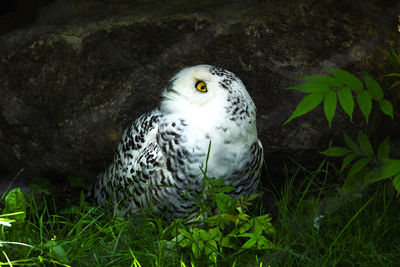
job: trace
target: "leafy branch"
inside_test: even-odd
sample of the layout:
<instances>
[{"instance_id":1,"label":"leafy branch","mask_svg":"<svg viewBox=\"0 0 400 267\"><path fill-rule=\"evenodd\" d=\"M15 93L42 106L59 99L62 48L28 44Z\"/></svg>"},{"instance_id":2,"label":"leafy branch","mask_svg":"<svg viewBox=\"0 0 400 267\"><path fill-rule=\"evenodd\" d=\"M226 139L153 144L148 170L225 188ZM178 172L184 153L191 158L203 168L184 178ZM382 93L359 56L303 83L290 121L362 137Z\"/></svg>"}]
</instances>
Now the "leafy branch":
<instances>
[{"instance_id":1,"label":"leafy branch","mask_svg":"<svg viewBox=\"0 0 400 267\"><path fill-rule=\"evenodd\" d=\"M347 148L343 147L330 147L320 153L326 156L337 157L344 157L341 165L340 172L344 171L350 164L351 166L348 171L346 181L342 189L346 190L351 189L356 185L362 186L364 187L387 178L393 178L393 185L398 192L400 192L400 159L390 159L390 141L388 137L380 143L376 152L375 153L367 136L363 132L359 132L356 141L351 139L345 132L344 134L344 138Z\"/></svg>"},{"instance_id":2,"label":"leafy branch","mask_svg":"<svg viewBox=\"0 0 400 267\"><path fill-rule=\"evenodd\" d=\"M364 76L364 83L353 74L341 69L328 68L333 76L325 75L312 75L299 78L304 83L284 88L291 90L295 90L309 94L303 98L287 121L284 122L284 125L288 123L295 118L305 114L314 109L323 102L324 112L329 124L329 128L331 128L331 124L337 108L338 101L351 120L356 102L365 118L367 123L373 106L372 102L373 100L377 102L381 111L393 119L393 106L391 102L384 98L384 94L380 85L366 72ZM356 94L356 101L354 101L353 93Z\"/></svg>"},{"instance_id":3,"label":"leafy branch","mask_svg":"<svg viewBox=\"0 0 400 267\"><path fill-rule=\"evenodd\" d=\"M353 74L344 70L340 69L329 68L332 75L315 75L298 78L305 83L285 88L287 89L300 91L308 94L300 101L295 110L284 125L295 118L307 113L314 109L323 102L324 112L329 124L329 128L331 128L331 124L337 108L337 102L339 102L351 121L355 105L357 103L367 123L369 119L373 105L373 101L377 102L381 111L387 115L394 119L394 112L392 103L384 97L384 92L378 82L371 77L368 73L365 73L363 82ZM400 194L400 159L394 159L390 158L390 142L389 137L382 141L375 152L367 135L360 131L357 136L357 140L353 140L344 132L344 139L347 147L341 147L333 146L321 152L324 156L339 157L343 157L340 172L348 170L345 182L341 191L352 190L358 187L364 187L376 182L386 179L392 179L393 186ZM385 77L400 78L400 56L392 49L390 59L393 67L397 72L390 73ZM396 87L400 85L400 81L396 81L389 89Z\"/></svg>"}]
</instances>

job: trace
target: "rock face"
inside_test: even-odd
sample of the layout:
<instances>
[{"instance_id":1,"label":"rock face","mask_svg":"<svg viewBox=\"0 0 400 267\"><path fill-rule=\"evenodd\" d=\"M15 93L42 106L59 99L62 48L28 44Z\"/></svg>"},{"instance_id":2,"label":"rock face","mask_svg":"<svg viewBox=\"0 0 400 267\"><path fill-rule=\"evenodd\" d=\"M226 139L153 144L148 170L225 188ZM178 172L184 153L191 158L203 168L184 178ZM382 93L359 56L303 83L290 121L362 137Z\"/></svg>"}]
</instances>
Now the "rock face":
<instances>
[{"instance_id":1,"label":"rock face","mask_svg":"<svg viewBox=\"0 0 400 267\"><path fill-rule=\"evenodd\" d=\"M168 5L165 1L114 1L69 1L65 0L52 3L42 8L32 23L0 36L0 177L3 182L11 180L20 169L25 169L21 179L30 179L36 175L54 178L75 175L93 181L96 174L108 165L124 128L138 116L158 105L161 91L173 73L186 66L204 63L223 67L237 74L245 84L258 109L258 128L265 150L268 167L272 170L282 170L282 160L291 157L300 160L325 148L332 136L341 136L343 130L354 131L362 125L348 123L343 111L336 115L331 131L321 108L282 127L303 95L282 88L294 84L296 77L327 72L325 65L343 68L359 74L366 70L378 79L390 71L390 65L386 59L390 47L399 48L400 35L397 31L397 17L400 5L395 1L332 1L207 1L192 3L180 0ZM399 134L399 125L389 121Z\"/></svg>"}]
</instances>

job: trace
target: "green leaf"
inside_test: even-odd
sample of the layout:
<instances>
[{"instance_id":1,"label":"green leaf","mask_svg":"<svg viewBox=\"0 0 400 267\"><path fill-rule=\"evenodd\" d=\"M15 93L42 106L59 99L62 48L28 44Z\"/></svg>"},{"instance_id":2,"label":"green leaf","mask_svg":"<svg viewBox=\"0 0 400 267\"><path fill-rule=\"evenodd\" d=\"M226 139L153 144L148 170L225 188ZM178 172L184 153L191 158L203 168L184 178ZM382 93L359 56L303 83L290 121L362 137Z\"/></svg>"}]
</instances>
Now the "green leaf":
<instances>
[{"instance_id":1,"label":"green leaf","mask_svg":"<svg viewBox=\"0 0 400 267\"><path fill-rule=\"evenodd\" d=\"M284 121L284 125L286 124L295 118L300 116L312 110L318 106L322 101L324 96L324 94L318 93L313 93L304 97L300 102L290 117L285 123Z\"/></svg>"},{"instance_id":2,"label":"green leaf","mask_svg":"<svg viewBox=\"0 0 400 267\"><path fill-rule=\"evenodd\" d=\"M392 84L392 85L389 89L395 88L396 87L400 85L400 81L396 81L396 82Z\"/></svg>"},{"instance_id":3,"label":"green leaf","mask_svg":"<svg viewBox=\"0 0 400 267\"><path fill-rule=\"evenodd\" d=\"M193 242L192 245L192 251L195 258L195 259L199 259L201 256L201 251L196 243Z\"/></svg>"},{"instance_id":4,"label":"green leaf","mask_svg":"<svg viewBox=\"0 0 400 267\"><path fill-rule=\"evenodd\" d=\"M360 145L361 150L367 158L372 159L373 159L374 155L374 153L370 142L368 138L364 133L360 131L358 134L357 139Z\"/></svg>"},{"instance_id":5,"label":"green leaf","mask_svg":"<svg viewBox=\"0 0 400 267\"><path fill-rule=\"evenodd\" d=\"M340 81L342 86L341 87L343 86L351 88L352 90L359 91L363 90L363 85L361 81L353 74L342 69L338 69L330 68L331 73Z\"/></svg>"},{"instance_id":6,"label":"green leaf","mask_svg":"<svg viewBox=\"0 0 400 267\"><path fill-rule=\"evenodd\" d=\"M9 192L5 198L5 206L3 214L9 214L18 212L22 212L23 213L16 214L13 218L16 222L17 223L22 223L25 221L26 215L26 208L27 204L23 194L20 190L19 188L14 188Z\"/></svg>"},{"instance_id":7,"label":"green leaf","mask_svg":"<svg viewBox=\"0 0 400 267\"><path fill-rule=\"evenodd\" d=\"M321 83L304 83L293 86L287 87L285 89L301 91L301 92L310 93L323 93L329 90L330 90L330 85L325 84Z\"/></svg>"},{"instance_id":8,"label":"green leaf","mask_svg":"<svg viewBox=\"0 0 400 267\"><path fill-rule=\"evenodd\" d=\"M400 160L386 159L385 161L384 159L384 164L382 173L381 178L382 179L388 178L396 175L400 173Z\"/></svg>"},{"instance_id":9,"label":"green leaf","mask_svg":"<svg viewBox=\"0 0 400 267\"><path fill-rule=\"evenodd\" d=\"M61 245L56 245L52 247L52 251L54 255L55 258L64 263L69 263L69 260L65 251L62 247Z\"/></svg>"},{"instance_id":10,"label":"green leaf","mask_svg":"<svg viewBox=\"0 0 400 267\"><path fill-rule=\"evenodd\" d=\"M367 73L365 73L365 77L364 79L367 89L369 93L372 98L378 101L380 101L382 100L384 96L381 86Z\"/></svg>"},{"instance_id":11,"label":"green leaf","mask_svg":"<svg viewBox=\"0 0 400 267\"><path fill-rule=\"evenodd\" d=\"M357 94L357 101L361 111L366 119L366 123L368 123L370 112L371 114L372 104L372 100L370 95L368 91L364 90L363 90Z\"/></svg>"},{"instance_id":12,"label":"green leaf","mask_svg":"<svg viewBox=\"0 0 400 267\"><path fill-rule=\"evenodd\" d=\"M218 193L216 196L216 201L218 210L222 213L226 213L230 214L234 213L235 209L235 200L230 196L224 193Z\"/></svg>"},{"instance_id":13,"label":"green leaf","mask_svg":"<svg viewBox=\"0 0 400 267\"><path fill-rule=\"evenodd\" d=\"M356 157L360 156L359 155L355 153L353 153L346 155L346 156L343 160L342 165L340 171L341 173Z\"/></svg>"},{"instance_id":14,"label":"green leaf","mask_svg":"<svg viewBox=\"0 0 400 267\"><path fill-rule=\"evenodd\" d=\"M242 234L246 232L251 229L253 225L253 221L251 221L244 223L239 229L239 233Z\"/></svg>"},{"instance_id":15,"label":"green leaf","mask_svg":"<svg viewBox=\"0 0 400 267\"><path fill-rule=\"evenodd\" d=\"M400 77L400 73L390 73L386 75L383 76L388 77Z\"/></svg>"},{"instance_id":16,"label":"green leaf","mask_svg":"<svg viewBox=\"0 0 400 267\"><path fill-rule=\"evenodd\" d=\"M361 152L360 151L358 144L354 141L345 133L344 134L344 139L347 145L353 152L357 153Z\"/></svg>"},{"instance_id":17,"label":"green leaf","mask_svg":"<svg viewBox=\"0 0 400 267\"><path fill-rule=\"evenodd\" d=\"M394 119L393 112L393 106L392 104L389 100L385 99L384 99L379 102L379 105L382 112L389 116L393 119Z\"/></svg>"},{"instance_id":18,"label":"green leaf","mask_svg":"<svg viewBox=\"0 0 400 267\"><path fill-rule=\"evenodd\" d=\"M339 101L344 111L349 115L350 119L351 122L352 120L352 116L354 109L354 102L353 95L351 91L348 87L342 87L338 90L337 94L338 94Z\"/></svg>"},{"instance_id":19,"label":"green leaf","mask_svg":"<svg viewBox=\"0 0 400 267\"><path fill-rule=\"evenodd\" d=\"M298 80L300 80L304 81L308 83L312 83L328 85L330 87L332 87L340 85L337 80L333 77L328 75L309 75L311 76L306 76L298 78Z\"/></svg>"},{"instance_id":20,"label":"green leaf","mask_svg":"<svg viewBox=\"0 0 400 267\"><path fill-rule=\"evenodd\" d=\"M330 147L324 151L320 152L322 154L326 156L339 157L341 157L347 154L352 152L352 151L346 148L340 147Z\"/></svg>"},{"instance_id":21,"label":"green leaf","mask_svg":"<svg viewBox=\"0 0 400 267\"><path fill-rule=\"evenodd\" d=\"M245 200L250 202L251 201L258 197L260 194L258 193L254 194L253 194L249 196L248 197L247 195Z\"/></svg>"},{"instance_id":22,"label":"green leaf","mask_svg":"<svg viewBox=\"0 0 400 267\"><path fill-rule=\"evenodd\" d=\"M329 91L328 90L324 98L324 111L329 124L329 129L331 129L331 123L336 111L337 103L337 101L336 92L332 90Z\"/></svg>"},{"instance_id":23,"label":"green leaf","mask_svg":"<svg viewBox=\"0 0 400 267\"><path fill-rule=\"evenodd\" d=\"M211 240L207 241L207 242L204 247L205 253L207 255L209 255L213 253L214 252L218 251L217 248L217 244L215 240Z\"/></svg>"},{"instance_id":24,"label":"green leaf","mask_svg":"<svg viewBox=\"0 0 400 267\"><path fill-rule=\"evenodd\" d=\"M178 230L182 235L190 240L192 240L192 235L184 229L178 229Z\"/></svg>"},{"instance_id":25,"label":"green leaf","mask_svg":"<svg viewBox=\"0 0 400 267\"><path fill-rule=\"evenodd\" d=\"M243 244L242 249L250 249L257 243L257 239L255 237L251 237L248 241L247 239L247 242ZM251 235L255 235L253 234L251 234ZM249 234L250 236L250 232Z\"/></svg>"},{"instance_id":26,"label":"green leaf","mask_svg":"<svg viewBox=\"0 0 400 267\"><path fill-rule=\"evenodd\" d=\"M389 158L390 148L390 138L388 137L382 142L381 142L378 148L377 155L378 159L380 159L380 160Z\"/></svg>"},{"instance_id":27,"label":"green leaf","mask_svg":"<svg viewBox=\"0 0 400 267\"><path fill-rule=\"evenodd\" d=\"M400 193L400 173L396 175L393 180L393 185L398 193Z\"/></svg>"},{"instance_id":28,"label":"green leaf","mask_svg":"<svg viewBox=\"0 0 400 267\"><path fill-rule=\"evenodd\" d=\"M180 240L178 244L180 245L178 246L185 247L191 244L192 242L192 241L186 238L181 240ZM181 239L183 235L179 234L181 235L178 235L178 240L181 236Z\"/></svg>"},{"instance_id":29,"label":"green leaf","mask_svg":"<svg viewBox=\"0 0 400 267\"><path fill-rule=\"evenodd\" d=\"M377 167L370 170L365 174L364 178L364 182L363 186L365 187L373 183L375 183L379 181L384 179L383 177L382 179L383 168L381 167Z\"/></svg>"},{"instance_id":30,"label":"green leaf","mask_svg":"<svg viewBox=\"0 0 400 267\"><path fill-rule=\"evenodd\" d=\"M237 249L237 245L235 241L234 243L234 239L230 236L224 236L222 239L220 246L223 247L225 247L233 249Z\"/></svg>"},{"instance_id":31,"label":"green leaf","mask_svg":"<svg viewBox=\"0 0 400 267\"><path fill-rule=\"evenodd\" d=\"M352 167L348 173L347 178L348 179L355 176L358 173L365 168L370 161L370 159L366 158L362 158L354 163Z\"/></svg>"}]
</instances>

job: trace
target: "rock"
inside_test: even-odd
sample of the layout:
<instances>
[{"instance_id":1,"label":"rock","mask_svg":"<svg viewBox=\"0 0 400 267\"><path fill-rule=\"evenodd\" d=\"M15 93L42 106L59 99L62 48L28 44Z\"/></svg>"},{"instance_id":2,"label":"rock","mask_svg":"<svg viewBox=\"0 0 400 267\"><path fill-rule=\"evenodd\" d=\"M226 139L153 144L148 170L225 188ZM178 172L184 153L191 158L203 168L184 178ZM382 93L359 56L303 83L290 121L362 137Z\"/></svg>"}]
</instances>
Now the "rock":
<instances>
[{"instance_id":1,"label":"rock","mask_svg":"<svg viewBox=\"0 0 400 267\"><path fill-rule=\"evenodd\" d=\"M400 6L396 1L350 1L261 1L176 1L170 4L163 1L116 1L112 3L91 0L77 1L58 0L40 9L35 18L29 25L0 36L0 174L2 181L9 181L23 168L20 181L28 181L35 176L46 176L55 180L71 175L93 181L97 173L104 169L110 161L123 130L135 118L158 105L161 91L172 74L185 66L206 63L229 69L242 79L258 108L258 121L259 133L265 149L267 164L273 176L283 171L283 165L290 157L300 162L318 164L318 151L325 149L332 137L341 137L343 129L353 133L363 125L359 123L350 124L342 111L335 116L333 127L329 130L321 108L284 126L281 124L291 115L303 94L282 89L296 83L295 78L306 75L326 73L325 65L343 68L361 75L366 70L380 81L390 70L390 64L385 59L389 54L389 46L398 47L400 35L397 31L397 16ZM387 119L385 125L393 128L392 134L399 133L399 124Z\"/></svg>"}]
</instances>

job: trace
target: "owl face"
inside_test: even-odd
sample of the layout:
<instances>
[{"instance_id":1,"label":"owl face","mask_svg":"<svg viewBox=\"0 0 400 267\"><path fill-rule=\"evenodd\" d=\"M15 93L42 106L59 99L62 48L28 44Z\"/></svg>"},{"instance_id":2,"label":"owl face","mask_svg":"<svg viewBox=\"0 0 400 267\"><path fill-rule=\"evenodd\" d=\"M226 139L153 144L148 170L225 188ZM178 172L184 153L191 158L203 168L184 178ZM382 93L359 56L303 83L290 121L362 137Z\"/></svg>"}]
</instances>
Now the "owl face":
<instances>
[{"instance_id":1,"label":"owl face","mask_svg":"<svg viewBox=\"0 0 400 267\"><path fill-rule=\"evenodd\" d=\"M202 127L212 127L218 124L226 124L235 123L239 128L243 124L251 125L252 128L255 124L255 107L251 98L241 80L232 73L223 69L209 65L200 65L186 68L177 73L170 81L167 86L162 95L163 99L161 103L161 108L164 114L176 115L189 120L197 124Z\"/></svg>"},{"instance_id":2,"label":"owl face","mask_svg":"<svg viewBox=\"0 0 400 267\"><path fill-rule=\"evenodd\" d=\"M196 108L201 108L210 105L218 104L219 100L226 97L226 92L221 87L219 83L220 77L213 75L210 71L210 65L199 65L198 66L190 67L184 69L177 73L169 82L163 94L166 99L172 99L180 104L186 104Z\"/></svg>"}]
</instances>

